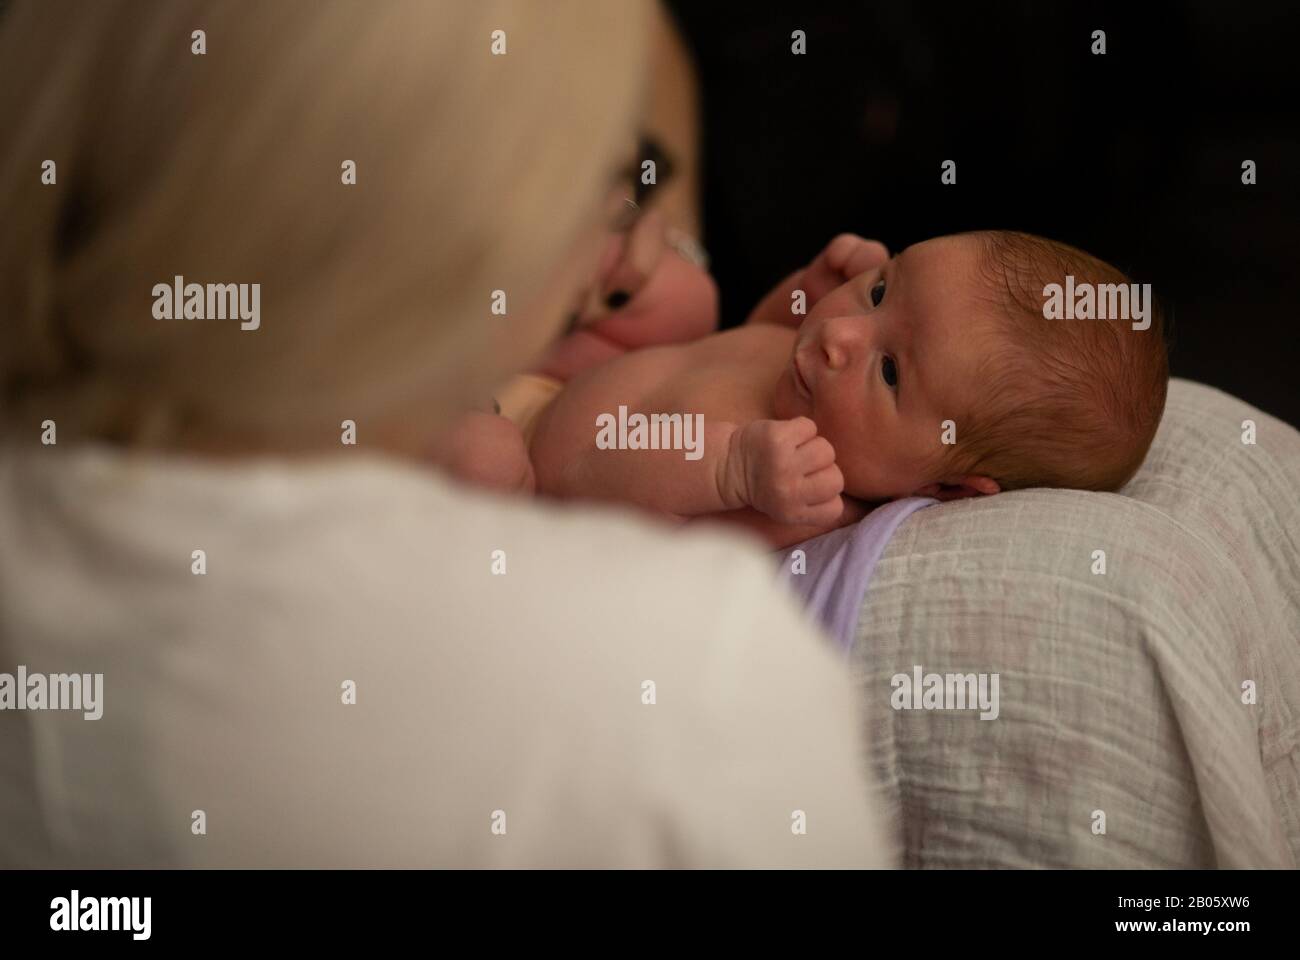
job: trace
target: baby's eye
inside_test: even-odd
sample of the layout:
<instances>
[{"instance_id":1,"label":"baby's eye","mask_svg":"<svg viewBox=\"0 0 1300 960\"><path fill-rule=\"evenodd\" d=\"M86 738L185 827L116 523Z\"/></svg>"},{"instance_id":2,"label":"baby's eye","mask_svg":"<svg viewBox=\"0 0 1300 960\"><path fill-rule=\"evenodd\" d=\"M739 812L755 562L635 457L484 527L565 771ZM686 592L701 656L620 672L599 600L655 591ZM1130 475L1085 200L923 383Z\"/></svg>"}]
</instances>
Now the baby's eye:
<instances>
[{"instance_id":1,"label":"baby's eye","mask_svg":"<svg viewBox=\"0 0 1300 960\"><path fill-rule=\"evenodd\" d=\"M891 388L896 388L898 381L898 374L895 360L891 357L886 356L882 359L881 374L883 381Z\"/></svg>"},{"instance_id":2,"label":"baby's eye","mask_svg":"<svg viewBox=\"0 0 1300 960\"><path fill-rule=\"evenodd\" d=\"M870 296L873 306L879 306L883 300L885 293L885 282L882 278L870 289Z\"/></svg>"}]
</instances>

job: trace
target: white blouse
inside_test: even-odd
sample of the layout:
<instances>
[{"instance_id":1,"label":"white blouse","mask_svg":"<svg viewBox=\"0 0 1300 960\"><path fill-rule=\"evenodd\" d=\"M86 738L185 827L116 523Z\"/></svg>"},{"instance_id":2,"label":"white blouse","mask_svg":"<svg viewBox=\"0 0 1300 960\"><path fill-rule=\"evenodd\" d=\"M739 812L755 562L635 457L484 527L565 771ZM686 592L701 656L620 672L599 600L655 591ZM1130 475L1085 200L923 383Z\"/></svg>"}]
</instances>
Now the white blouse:
<instances>
[{"instance_id":1,"label":"white blouse","mask_svg":"<svg viewBox=\"0 0 1300 960\"><path fill-rule=\"evenodd\" d=\"M770 559L754 546L721 532L671 531L614 510L502 499L460 488L420 468L359 453L318 461L215 462L55 447L0 452L0 678L11 677L0 715L0 866L66 867L589 866L888 866L895 840L881 829L864 766L861 719L845 668L774 579ZM71 674L83 675L87 699L102 674L98 720L69 704Z\"/></svg>"}]
</instances>

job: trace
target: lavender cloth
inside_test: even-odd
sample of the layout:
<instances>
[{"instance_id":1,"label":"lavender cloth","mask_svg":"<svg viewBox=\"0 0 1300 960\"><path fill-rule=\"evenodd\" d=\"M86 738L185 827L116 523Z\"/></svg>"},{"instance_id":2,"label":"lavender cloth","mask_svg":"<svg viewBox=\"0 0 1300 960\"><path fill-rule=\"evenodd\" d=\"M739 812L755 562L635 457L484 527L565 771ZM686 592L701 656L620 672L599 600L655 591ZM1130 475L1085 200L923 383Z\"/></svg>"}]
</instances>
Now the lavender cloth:
<instances>
[{"instance_id":1,"label":"lavender cloth","mask_svg":"<svg viewBox=\"0 0 1300 960\"><path fill-rule=\"evenodd\" d=\"M872 574L887 544L902 521L918 510L941 502L929 497L910 497L890 502L875 509L855 525L840 528L792 547L783 554L782 576L804 600L847 656L853 645L861 603ZM805 573L794 573L793 553L801 549L805 555Z\"/></svg>"}]
</instances>

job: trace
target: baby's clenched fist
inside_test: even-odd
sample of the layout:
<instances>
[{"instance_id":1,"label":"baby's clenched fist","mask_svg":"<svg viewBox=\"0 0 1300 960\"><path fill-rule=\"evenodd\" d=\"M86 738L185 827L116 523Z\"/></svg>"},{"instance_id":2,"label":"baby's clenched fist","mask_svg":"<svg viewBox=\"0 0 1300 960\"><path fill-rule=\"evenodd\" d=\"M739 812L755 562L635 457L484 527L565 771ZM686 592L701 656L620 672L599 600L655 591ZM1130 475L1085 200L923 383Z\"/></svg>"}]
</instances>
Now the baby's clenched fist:
<instances>
[{"instance_id":1,"label":"baby's clenched fist","mask_svg":"<svg viewBox=\"0 0 1300 960\"><path fill-rule=\"evenodd\" d=\"M789 420L755 420L742 428L738 436L739 467L742 497L745 502L778 522L805 525L828 525L838 521L843 508L844 477L835 463L835 452L829 441L817 434L816 424L806 416Z\"/></svg>"}]
</instances>

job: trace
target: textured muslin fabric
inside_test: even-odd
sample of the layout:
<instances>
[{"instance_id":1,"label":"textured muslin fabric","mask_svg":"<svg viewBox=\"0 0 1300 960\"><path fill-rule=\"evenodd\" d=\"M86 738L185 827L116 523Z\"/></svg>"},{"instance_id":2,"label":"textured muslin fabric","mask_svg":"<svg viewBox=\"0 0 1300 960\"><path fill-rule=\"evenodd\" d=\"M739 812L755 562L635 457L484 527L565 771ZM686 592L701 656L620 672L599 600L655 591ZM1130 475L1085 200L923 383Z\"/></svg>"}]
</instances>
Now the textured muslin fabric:
<instances>
[{"instance_id":1,"label":"textured muslin fabric","mask_svg":"<svg viewBox=\"0 0 1300 960\"><path fill-rule=\"evenodd\" d=\"M86 450L0 451L0 671L99 672L104 676L103 719L87 720L78 712L0 710L0 866L76 867L581 866L888 866L897 840L881 832L864 770L860 709L847 669L775 578L767 553L729 534L669 531L618 511L499 499L451 486L428 472L377 459L228 466ZM194 550L205 550L206 574L193 574ZM355 683L355 704L342 702L348 681Z\"/></svg>"},{"instance_id":2,"label":"textured muslin fabric","mask_svg":"<svg viewBox=\"0 0 1300 960\"><path fill-rule=\"evenodd\" d=\"M885 550L861 607L854 665L866 706L875 769L885 783L887 814L902 826L905 865L915 867L1295 867L1300 854L1300 435L1289 425L1204 385L1174 379L1161 429L1142 469L1119 495L1036 489L935 506L905 521ZM1000 674L1000 715L985 722L970 712L893 709L891 679L918 666L934 672L983 672ZM1242 443L1247 419L1255 423L1255 444Z\"/></svg>"}]
</instances>

